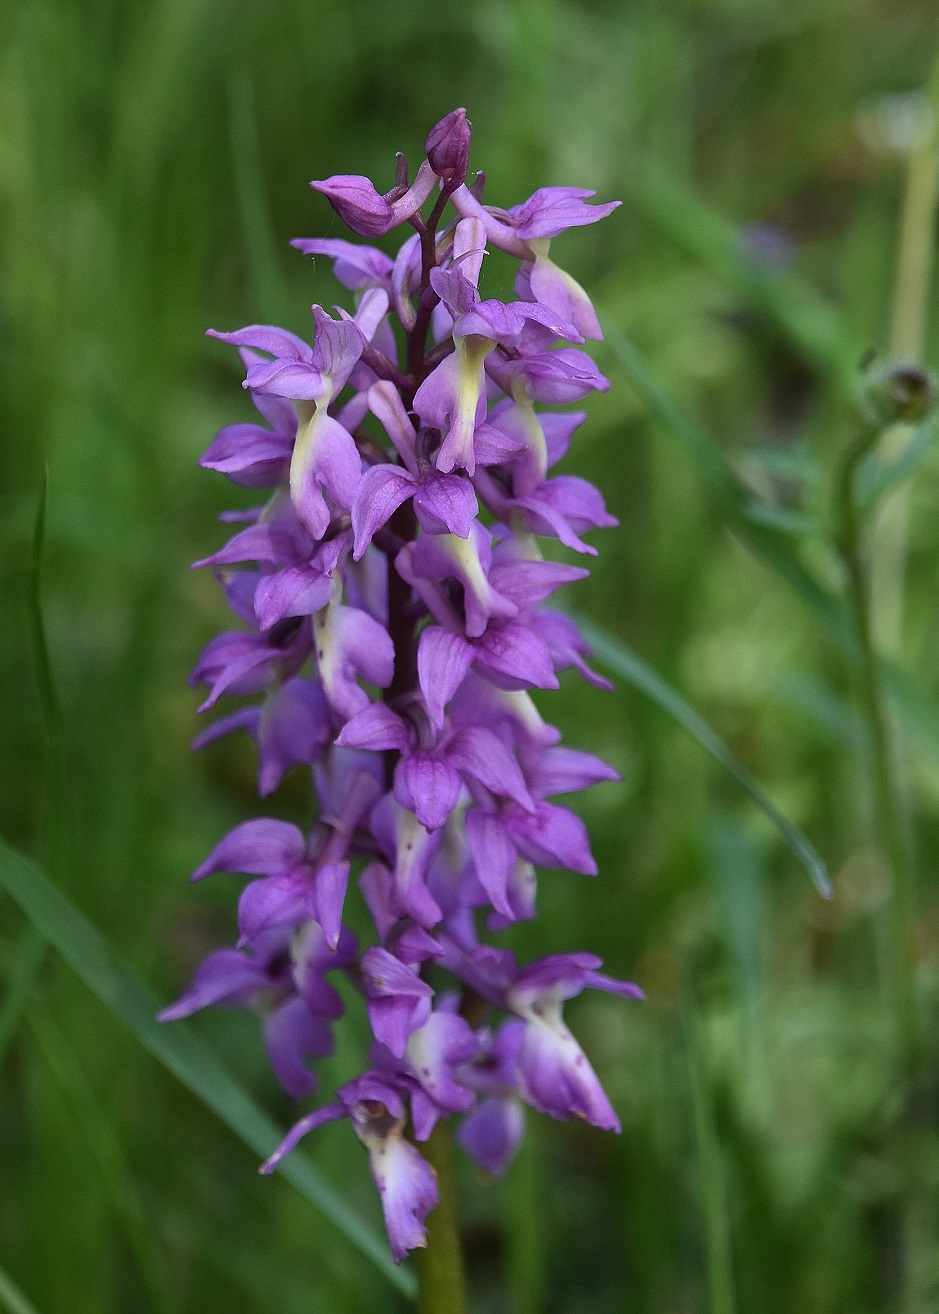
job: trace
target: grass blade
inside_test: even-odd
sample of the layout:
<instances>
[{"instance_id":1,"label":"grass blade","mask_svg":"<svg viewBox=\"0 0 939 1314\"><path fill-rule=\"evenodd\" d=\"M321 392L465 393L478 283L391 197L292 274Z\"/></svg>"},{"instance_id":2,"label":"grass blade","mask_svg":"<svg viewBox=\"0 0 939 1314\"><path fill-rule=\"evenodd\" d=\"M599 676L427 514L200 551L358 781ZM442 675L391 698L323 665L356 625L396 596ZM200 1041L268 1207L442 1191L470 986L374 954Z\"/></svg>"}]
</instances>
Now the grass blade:
<instances>
[{"instance_id":1,"label":"grass blade","mask_svg":"<svg viewBox=\"0 0 939 1314\"><path fill-rule=\"evenodd\" d=\"M35 1307L2 1268L0 1268L0 1307L9 1314L37 1314Z\"/></svg>"},{"instance_id":2,"label":"grass blade","mask_svg":"<svg viewBox=\"0 0 939 1314\"><path fill-rule=\"evenodd\" d=\"M101 1104L78 1059L62 1031L44 1008L34 1006L30 1015L30 1024L41 1052L73 1116L79 1133L85 1141L124 1228L130 1249L136 1259L143 1284L153 1308L161 1314L171 1314L175 1306L168 1284L165 1265L131 1171L118 1139Z\"/></svg>"},{"instance_id":3,"label":"grass blade","mask_svg":"<svg viewBox=\"0 0 939 1314\"><path fill-rule=\"evenodd\" d=\"M60 742L52 732L61 732L62 719L52 671L41 607L41 581L48 495L49 471L45 466L37 500L30 551L28 603L33 651L40 701L48 735L58 746Z\"/></svg>"},{"instance_id":4,"label":"grass blade","mask_svg":"<svg viewBox=\"0 0 939 1314\"><path fill-rule=\"evenodd\" d=\"M11 968L7 992L0 1010L0 1060L1 1064L25 1014L26 1008L31 999L33 985L45 954L46 942L33 925L29 925L23 930L17 943Z\"/></svg>"},{"instance_id":5,"label":"grass blade","mask_svg":"<svg viewBox=\"0 0 939 1314\"><path fill-rule=\"evenodd\" d=\"M100 934L66 896L36 867L0 842L0 883L100 1001L133 1032L142 1045L225 1123L260 1158L268 1157L282 1137L276 1125L219 1064L195 1036L178 1023L168 1026L157 1022L158 1001L117 956ZM385 1242L301 1154L287 1157L279 1170L364 1255L369 1258L398 1289L410 1296L415 1292L413 1274L394 1265Z\"/></svg>"},{"instance_id":6,"label":"grass blade","mask_svg":"<svg viewBox=\"0 0 939 1314\"><path fill-rule=\"evenodd\" d=\"M692 1008L686 1013L684 1030L689 1079L691 1090L695 1145L695 1173L703 1218L709 1314L734 1314L735 1307L729 1224L719 1142L714 1120L713 1100L703 1061L703 1042L700 1020Z\"/></svg>"},{"instance_id":7,"label":"grass blade","mask_svg":"<svg viewBox=\"0 0 939 1314\"><path fill-rule=\"evenodd\" d=\"M160 1213L163 1233L169 1243L206 1263L228 1282L238 1283L252 1303L250 1308L266 1309L272 1314L311 1314L316 1308L316 1293L309 1283L293 1274L280 1259L248 1242L245 1237L222 1228L209 1226L202 1217L191 1211L183 1211L161 1202Z\"/></svg>"},{"instance_id":8,"label":"grass blade","mask_svg":"<svg viewBox=\"0 0 939 1314\"><path fill-rule=\"evenodd\" d=\"M602 663L642 692L683 727L733 777L776 828L786 843L805 868L819 892L827 898L832 892L824 862L804 834L782 814L755 779L714 731L671 685L626 645L592 622L577 616L578 623Z\"/></svg>"},{"instance_id":9,"label":"grass blade","mask_svg":"<svg viewBox=\"0 0 939 1314\"><path fill-rule=\"evenodd\" d=\"M49 868L57 879L63 879L68 868L73 829L68 795L64 724L56 687L46 634L42 608L42 561L45 539L49 473L46 466L38 494L30 552L27 598L33 661L45 737L45 807L48 821L47 856Z\"/></svg>"}]
</instances>

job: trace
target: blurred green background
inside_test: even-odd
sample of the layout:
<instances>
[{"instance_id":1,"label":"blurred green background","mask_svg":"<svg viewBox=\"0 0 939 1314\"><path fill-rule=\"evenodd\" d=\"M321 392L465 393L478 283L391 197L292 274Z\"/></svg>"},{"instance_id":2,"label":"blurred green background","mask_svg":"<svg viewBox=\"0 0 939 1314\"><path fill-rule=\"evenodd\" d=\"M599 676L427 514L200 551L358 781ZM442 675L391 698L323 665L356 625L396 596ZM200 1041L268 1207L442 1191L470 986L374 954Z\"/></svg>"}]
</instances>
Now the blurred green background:
<instances>
[{"instance_id":1,"label":"blurred green background","mask_svg":"<svg viewBox=\"0 0 939 1314\"><path fill-rule=\"evenodd\" d=\"M0 834L39 860L162 999L175 997L202 953L232 939L237 882L224 876L192 891L185 877L228 826L257 812L252 745L231 739L191 756L198 698L185 679L204 642L227 622L212 579L187 568L224 541L214 514L253 497L195 466L218 427L250 414L232 354L202 333L267 320L307 333L309 303L346 297L328 271L288 248L290 237L345 234L308 179L355 171L390 187L396 148L417 164L428 127L457 104L468 106L490 203L512 205L543 184L585 185L626 202L606 223L562 237L552 252L592 292L610 328L637 346L651 377L761 500L764 530L837 597L839 568L824 532L836 460L854 432L844 370L887 342L910 102L884 100L927 83L939 34L930 0L626 0L494 0L490 3L243 0L20 0L0 13L0 297L4 622L0 631ZM898 1061L875 962L888 887L871 841L871 769L846 657L802 596L752 551L679 432L651 410L612 340L596 351L613 387L596 401L565 468L597 481L622 527L598 536L596 570L569 602L637 650L699 710L829 861L836 897L827 904L745 795L685 733L624 681L608 696L570 679L539 703L572 743L604 753L625 776L582 800L602 874L596 882L553 872L542 877L539 921L513 937L526 955L589 948L649 992L644 1007L584 997L568 1011L624 1122L621 1138L533 1117L523 1153L505 1181L489 1185L460 1163L461 1213L477 1314L909 1313L939 1309L937 1057L909 1084ZM0 1265L39 1313L405 1310L407 1301L284 1181L257 1178L257 1159L138 1045L1 895ZM939 679L936 671L939 454L928 454L915 478L902 649L909 775L919 864L915 978L930 1056L939 1052ZM293 1110L275 1087L250 1016L200 1016L192 1028L284 1126ZM50 471L42 599L62 723L48 738L30 629L30 541L44 463ZM349 1200L379 1218L365 1160L346 1125L323 1129L305 1151ZM353 1009L325 1086L357 1071L365 1026ZM307 797L295 772L269 804L278 816L303 816ZM506 268L493 261L487 293L507 296ZM2 1281L0 1304L27 1313Z\"/></svg>"}]
</instances>

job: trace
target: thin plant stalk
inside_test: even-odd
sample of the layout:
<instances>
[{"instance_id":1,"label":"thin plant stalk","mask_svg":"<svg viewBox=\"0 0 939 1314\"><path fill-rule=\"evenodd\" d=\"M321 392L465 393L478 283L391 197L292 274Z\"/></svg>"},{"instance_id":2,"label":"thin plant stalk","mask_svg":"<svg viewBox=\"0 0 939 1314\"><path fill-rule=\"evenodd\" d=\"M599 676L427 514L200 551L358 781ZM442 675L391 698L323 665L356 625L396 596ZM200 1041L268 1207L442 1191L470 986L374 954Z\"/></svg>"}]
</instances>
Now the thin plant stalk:
<instances>
[{"instance_id":1,"label":"thin plant stalk","mask_svg":"<svg viewBox=\"0 0 939 1314\"><path fill-rule=\"evenodd\" d=\"M731 1246L722 1163L709 1080L705 1070L700 1018L691 1002L684 1021L685 1043L692 1103L697 1184L703 1224L709 1314L735 1314L735 1303Z\"/></svg>"},{"instance_id":2,"label":"thin plant stalk","mask_svg":"<svg viewBox=\"0 0 939 1314\"><path fill-rule=\"evenodd\" d=\"M415 1252L419 1288L418 1307L420 1314L466 1314L466 1291L464 1269L458 1226L450 1131L448 1126L442 1119L437 1124L428 1141L421 1145L422 1154L435 1170L439 1192L439 1204L427 1217L427 1248Z\"/></svg>"},{"instance_id":3,"label":"thin plant stalk","mask_svg":"<svg viewBox=\"0 0 939 1314\"><path fill-rule=\"evenodd\" d=\"M933 268L937 204L939 200L939 63L937 59L923 113L925 122L919 138L907 152L904 189L887 347L888 361L917 365L923 360ZM896 653L901 641L906 553L910 506L910 485L905 483L886 497L875 522L872 540L872 603L877 644L881 652ZM885 432L878 446L884 463L896 457L907 439L908 425L896 424Z\"/></svg>"},{"instance_id":4,"label":"thin plant stalk","mask_svg":"<svg viewBox=\"0 0 939 1314\"><path fill-rule=\"evenodd\" d=\"M870 575L856 480L861 463L881 438L881 428L871 425L861 433L844 461L838 490L841 552L847 576L848 596L854 619L860 655L860 692L864 713L870 729L876 826L889 883L882 968L889 993L900 1046L907 1054L915 1039L915 1009L911 977L912 859L906 817L905 797L876 639Z\"/></svg>"}]
</instances>

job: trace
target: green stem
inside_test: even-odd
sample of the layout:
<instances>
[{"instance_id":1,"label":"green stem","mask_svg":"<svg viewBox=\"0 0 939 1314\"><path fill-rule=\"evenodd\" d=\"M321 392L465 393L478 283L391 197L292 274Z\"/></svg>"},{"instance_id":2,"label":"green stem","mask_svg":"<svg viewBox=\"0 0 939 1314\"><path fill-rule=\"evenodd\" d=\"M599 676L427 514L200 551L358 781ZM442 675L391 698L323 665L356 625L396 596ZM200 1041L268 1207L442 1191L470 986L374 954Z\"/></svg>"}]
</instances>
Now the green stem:
<instances>
[{"instance_id":1,"label":"green stem","mask_svg":"<svg viewBox=\"0 0 939 1314\"><path fill-rule=\"evenodd\" d=\"M427 1248L415 1252L419 1284L418 1307L420 1314L466 1314L465 1281L461 1248L459 1238L449 1129L445 1121L439 1121L426 1144L421 1146L421 1153L436 1171L440 1201L427 1218Z\"/></svg>"},{"instance_id":2,"label":"green stem","mask_svg":"<svg viewBox=\"0 0 939 1314\"><path fill-rule=\"evenodd\" d=\"M937 59L925 109L932 117L931 129L908 151L887 348L888 360L915 365L921 362L924 350L934 254L936 212L939 195L939 63ZM880 510L873 533L872 597L877 637L882 651L895 651L899 645L902 623L906 548L910 493L906 485L889 494ZM880 444L882 458L886 463L897 455L908 435L908 426L900 424L887 429Z\"/></svg>"},{"instance_id":3,"label":"green stem","mask_svg":"<svg viewBox=\"0 0 939 1314\"><path fill-rule=\"evenodd\" d=\"M911 850L902 777L876 643L870 583L856 485L859 466L881 437L879 429L869 428L862 433L844 460L839 486L840 548L848 579L848 592L857 632L861 660L860 691L871 740L877 832L889 880L885 954L885 967L901 1052L910 1057L916 1044L915 1004L912 983L912 934L913 890Z\"/></svg>"}]
</instances>

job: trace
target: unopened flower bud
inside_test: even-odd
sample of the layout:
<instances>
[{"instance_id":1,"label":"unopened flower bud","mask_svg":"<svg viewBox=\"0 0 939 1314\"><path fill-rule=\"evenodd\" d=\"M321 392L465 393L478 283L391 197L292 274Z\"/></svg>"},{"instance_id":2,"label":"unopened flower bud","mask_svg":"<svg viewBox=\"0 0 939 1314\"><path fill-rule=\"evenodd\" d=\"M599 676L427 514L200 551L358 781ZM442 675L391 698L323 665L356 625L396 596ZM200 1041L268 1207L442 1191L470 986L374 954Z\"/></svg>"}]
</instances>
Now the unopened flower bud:
<instances>
[{"instance_id":1,"label":"unopened flower bud","mask_svg":"<svg viewBox=\"0 0 939 1314\"><path fill-rule=\"evenodd\" d=\"M937 380L930 371L914 365L899 363L881 367L871 372L865 381L864 393L869 405L873 408L877 420L886 425L899 422L915 423L925 419L935 407L937 402Z\"/></svg>"},{"instance_id":2,"label":"unopened flower bud","mask_svg":"<svg viewBox=\"0 0 939 1314\"><path fill-rule=\"evenodd\" d=\"M432 168L425 161L421 166L413 184L402 191L398 185L384 196L378 193L372 182L366 177L355 175L336 175L326 180L311 182L311 187L325 195L341 219L355 232L362 236L373 237L382 236L417 212L437 184Z\"/></svg>"},{"instance_id":3,"label":"unopened flower bud","mask_svg":"<svg viewBox=\"0 0 939 1314\"><path fill-rule=\"evenodd\" d=\"M426 142L427 157L433 172L451 188L459 186L466 180L472 131L472 124L467 120L465 108L458 108L450 113L432 128Z\"/></svg>"},{"instance_id":4,"label":"unopened flower bud","mask_svg":"<svg viewBox=\"0 0 939 1314\"><path fill-rule=\"evenodd\" d=\"M376 189L368 178L355 175L335 175L325 180L311 182L311 187L324 194L341 219L355 232L362 236L375 237L385 234L392 225L392 206Z\"/></svg>"}]
</instances>

